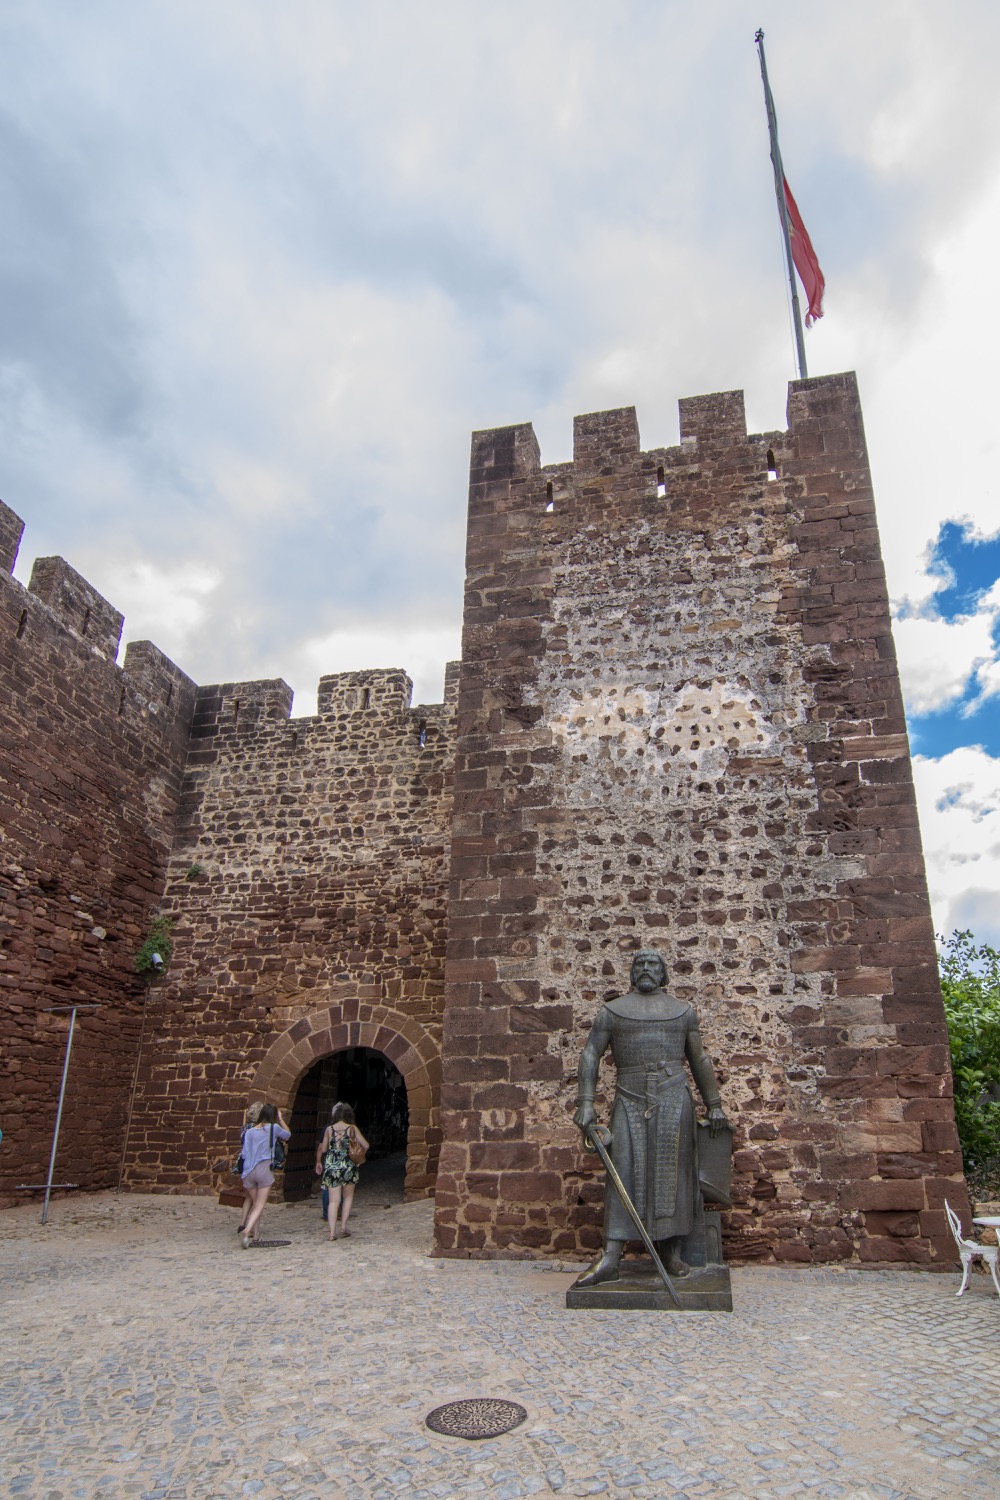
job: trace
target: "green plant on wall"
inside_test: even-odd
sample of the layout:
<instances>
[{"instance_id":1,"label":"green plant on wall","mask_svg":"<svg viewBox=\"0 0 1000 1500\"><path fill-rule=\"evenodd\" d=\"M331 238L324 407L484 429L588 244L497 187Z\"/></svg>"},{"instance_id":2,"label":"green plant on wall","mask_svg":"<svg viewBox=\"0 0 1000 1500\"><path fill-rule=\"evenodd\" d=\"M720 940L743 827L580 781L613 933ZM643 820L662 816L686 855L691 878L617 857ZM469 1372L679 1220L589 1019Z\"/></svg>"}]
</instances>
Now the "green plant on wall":
<instances>
[{"instance_id":1,"label":"green plant on wall","mask_svg":"<svg viewBox=\"0 0 1000 1500\"><path fill-rule=\"evenodd\" d=\"M940 975L948 1026L955 1095L956 1118L966 1172L990 1192L1000 1177L1000 952L987 944L977 944L971 931L954 932L945 943L940 958Z\"/></svg>"},{"instance_id":2,"label":"green plant on wall","mask_svg":"<svg viewBox=\"0 0 1000 1500\"><path fill-rule=\"evenodd\" d=\"M163 971L169 964L172 947L170 934L172 925L170 918L160 916L153 919L146 937L136 955L134 966L137 973L147 976ZM162 967L153 963L153 954L158 954L162 961Z\"/></svg>"}]
</instances>

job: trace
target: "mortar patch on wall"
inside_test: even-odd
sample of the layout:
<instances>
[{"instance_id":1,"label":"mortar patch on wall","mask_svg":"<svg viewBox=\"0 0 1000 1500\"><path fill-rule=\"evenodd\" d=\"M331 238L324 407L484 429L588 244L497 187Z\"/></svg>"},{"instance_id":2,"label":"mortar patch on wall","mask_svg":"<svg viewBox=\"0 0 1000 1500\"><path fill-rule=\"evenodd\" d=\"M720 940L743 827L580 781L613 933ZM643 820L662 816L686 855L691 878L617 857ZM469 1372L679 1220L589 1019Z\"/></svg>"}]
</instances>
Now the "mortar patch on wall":
<instances>
[{"instance_id":1,"label":"mortar patch on wall","mask_svg":"<svg viewBox=\"0 0 1000 1500\"><path fill-rule=\"evenodd\" d=\"M753 692L729 682L717 681L707 684L686 683L678 690L664 688L658 691L622 683L600 683L583 690L562 690L556 697L548 722L556 745L578 763L584 763L591 775L576 780L571 795L586 803L602 793L606 782L617 780L616 768L652 781L679 768L723 775L731 755L764 755L773 745L775 737L770 707Z\"/></svg>"}]
</instances>

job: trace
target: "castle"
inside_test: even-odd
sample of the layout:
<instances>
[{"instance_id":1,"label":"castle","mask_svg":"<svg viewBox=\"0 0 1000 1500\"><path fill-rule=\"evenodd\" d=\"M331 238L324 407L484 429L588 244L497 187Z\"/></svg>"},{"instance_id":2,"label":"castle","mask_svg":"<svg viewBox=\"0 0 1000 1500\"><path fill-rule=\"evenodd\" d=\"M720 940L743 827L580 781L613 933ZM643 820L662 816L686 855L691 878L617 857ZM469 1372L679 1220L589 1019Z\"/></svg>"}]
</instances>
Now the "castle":
<instances>
[{"instance_id":1,"label":"castle","mask_svg":"<svg viewBox=\"0 0 1000 1500\"><path fill-rule=\"evenodd\" d=\"M116 665L123 618L62 559L39 559L26 590L10 576L22 528L17 516L0 506L1 913L3 1202L18 1201L17 1183L44 1181L65 1043L67 1002L94 1002L75 1038L57 1182L201 1193L224 1187L247 1101L268 1096L294 1117L286 1195L309 1191L316 1127L337 1091L376 1089L384 1149L405 1148L407 1194L436 1194L436 1250L454 1256L586 1255L599 1243L602 1180L571 1122L578 1052L602 997L622 989L634 949L660 947L676 994L694 999L736 1131L734 1207L724 1218L731 1260L917 1262L953 1258L942 1202L967 1203L954 1121L948 1051L900 690L856 380L841 374L790 385L787 430L747 436L740 391L680 401L680 445L643 452L632 408L577 418L572 462L544 466L528 424L473 435L462 661L448 670L444 704L413 707L403 671L354 672L322 679L315 716L290 720L291 692L281 680L198 687L150 643L132 643ZM172 919L173 958L163 979L146 986L133 961L158 913Z\"/></svg>"}]
</instances>

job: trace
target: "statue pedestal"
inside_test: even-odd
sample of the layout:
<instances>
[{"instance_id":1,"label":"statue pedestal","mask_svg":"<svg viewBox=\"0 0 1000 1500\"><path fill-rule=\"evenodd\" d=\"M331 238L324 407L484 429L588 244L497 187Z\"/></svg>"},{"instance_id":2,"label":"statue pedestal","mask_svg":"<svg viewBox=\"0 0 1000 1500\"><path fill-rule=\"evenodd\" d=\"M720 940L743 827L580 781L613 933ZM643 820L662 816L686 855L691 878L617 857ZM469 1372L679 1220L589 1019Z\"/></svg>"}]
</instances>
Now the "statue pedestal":
<instances>
[{"instance_id":1,"label":"statue pedestal","mask_svg":"<svg viewBox=\"0 0 1000 1500\"><path fill-rule=\"evenodd\" d=\"M566 1294L566 1306L572 1310L597 1309L601 1310L634 1309L671 1312L682 1311L733 1311L729 1268L723 1264L694 1267L684 1278L672 1278L681 1306L676 1309L651 1262L624 1262L618 1280L605 1282L589 1287L571 1286Z\"/></svg>"}]
</instances>

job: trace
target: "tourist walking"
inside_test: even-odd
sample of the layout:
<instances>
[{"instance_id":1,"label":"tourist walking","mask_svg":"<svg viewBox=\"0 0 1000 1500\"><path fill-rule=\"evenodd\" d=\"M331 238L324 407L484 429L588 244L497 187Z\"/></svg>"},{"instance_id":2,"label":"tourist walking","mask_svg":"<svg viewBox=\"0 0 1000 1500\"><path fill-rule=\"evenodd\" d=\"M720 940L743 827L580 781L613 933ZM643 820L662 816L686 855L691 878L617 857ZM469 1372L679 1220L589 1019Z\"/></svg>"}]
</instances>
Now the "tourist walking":
<instances>
[{"instance_id":1,"label":"tourist walking","mask_svg":"<svg viewBox=\"0 0 1000 1500\"><path fill-rule=\"evenodd\" d=\"M246 1130L258 1124L261 1111L263 1107L263 1101L257 1101L249 1106L246 1113L243 1134L243 1141L245 1141ZM252 1194L248 1188L244 1188L244 1200L241 1213L241 1220L238 1231L241 1235L245 1233L247 1221L253 1206ZM243 1154L243 1145L241 1141L241 1157Z\"/></svg>"},{"instance_id":2,"label":"tourist walking","mask_svg":"<svg viewBox=\"0 0 1000 1500\"><path fill-rule=\"evenodd\" d=\"M370 1145L356 1125L353 1109L348 1104L338 1103L333 1106L330 1124L325 1131L317 1153L316 1172L321 1175L321 1185L329 1191L329 1205L327 1218L330 1241L337 1239L338 1217L341 1237L350 1237L351 1233L347 1226L352 1207L355 1188L359 1178L359 1166Z\"/></svg>"},{"instance_id":3,"label":"tourist walking","mask_svg":"<svg viewBox=\"0 0 1000 1500\"><path fill-rule=\"evenodd\" d=\"M272 1161L275 1144L289 1140L290 1133L279 1110L273 1104L264 1104L260 1110L258 1123L245 1131L243 1138L243 1164L242 1183L251 1200L251 1210L245 1222L241 1243L245 1249L259 1239L260 1221L274 1180Z\"/></svg>"}]
</instances>

